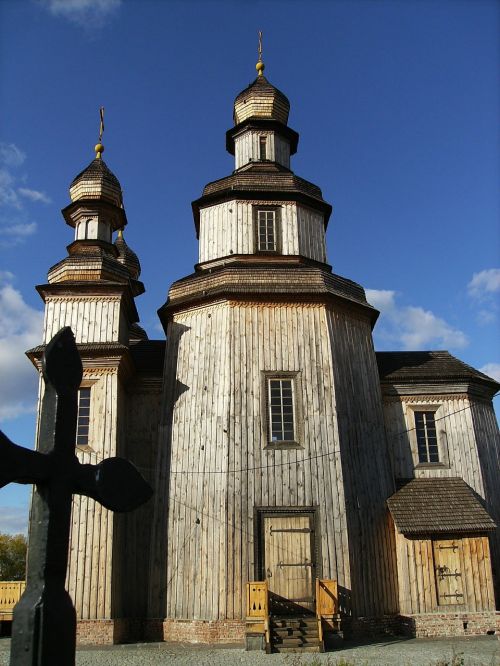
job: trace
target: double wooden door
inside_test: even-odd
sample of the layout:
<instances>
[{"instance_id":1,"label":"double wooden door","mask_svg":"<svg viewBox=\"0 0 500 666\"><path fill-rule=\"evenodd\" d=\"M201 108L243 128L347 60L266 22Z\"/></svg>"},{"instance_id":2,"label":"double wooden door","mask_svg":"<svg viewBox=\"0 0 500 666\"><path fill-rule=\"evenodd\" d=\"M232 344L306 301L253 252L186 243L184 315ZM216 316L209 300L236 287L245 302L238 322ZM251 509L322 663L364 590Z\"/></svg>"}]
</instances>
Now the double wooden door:
<instances>
[{"instance_id":1,"label":"double wooden door","mask_svg":"<svg viewBox=\"0 0 500 666\"><path fill-rule=\"evenodd\" d=\"M267 582L271 597L271 601L275 607L281 604L284 612L294 610L298 612L302 610L310 611L314 609L315 572L314 549L314 534L311 514L263 516L263 561L264 575Z\"/></svg>"}]
</instances>

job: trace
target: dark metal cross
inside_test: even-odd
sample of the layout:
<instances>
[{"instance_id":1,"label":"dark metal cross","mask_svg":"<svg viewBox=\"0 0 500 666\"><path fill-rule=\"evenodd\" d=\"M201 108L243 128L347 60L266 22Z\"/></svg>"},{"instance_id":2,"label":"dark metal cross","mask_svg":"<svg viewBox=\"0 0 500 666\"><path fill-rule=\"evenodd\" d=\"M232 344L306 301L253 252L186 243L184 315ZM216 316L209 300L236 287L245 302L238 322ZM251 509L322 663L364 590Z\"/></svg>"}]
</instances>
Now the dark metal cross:
<instances>
[{"instance_id":1,"label":"dark metal cross","mask_svg":"<svg viewBox=\"0 0 500 666\"><path fill-rule=\"evenodd\" d=\"M58 332L47 346L42 361L45 390L43 398L37 451L28 450L14 444L0 431L0 488L11 482L36 484L32 500L26 590L14 610L10 666L71 666L75 664L76 613L65 585L68 554L72 494L77 493L93 498L112 511L121 512L133 510L149 499L154 491L131 463L121 458L108 458L96 465L81 464L75 454L76 431L78 404L78 391L83 374L81 361L71 329L67 327Z\"/></svg>"}]
</instances>

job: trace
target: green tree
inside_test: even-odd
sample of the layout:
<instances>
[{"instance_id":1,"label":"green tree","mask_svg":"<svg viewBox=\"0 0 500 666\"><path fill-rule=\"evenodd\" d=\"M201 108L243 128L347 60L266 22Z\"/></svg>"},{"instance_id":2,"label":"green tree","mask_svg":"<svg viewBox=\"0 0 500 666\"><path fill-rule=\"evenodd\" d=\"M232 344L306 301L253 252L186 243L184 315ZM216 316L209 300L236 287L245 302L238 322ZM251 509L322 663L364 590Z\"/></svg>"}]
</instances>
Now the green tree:
<instances>
[{"instance_id":1,"label":"green tree","mask_svg":"<svg viewBox=\"0 0 500 666\"><path fill-rule=\"evenodd\" d=\"M25 580L26 564L27 539L23 534L12 535L0 533L0 580L8 581Z\"/></svg>"}]
</instances>

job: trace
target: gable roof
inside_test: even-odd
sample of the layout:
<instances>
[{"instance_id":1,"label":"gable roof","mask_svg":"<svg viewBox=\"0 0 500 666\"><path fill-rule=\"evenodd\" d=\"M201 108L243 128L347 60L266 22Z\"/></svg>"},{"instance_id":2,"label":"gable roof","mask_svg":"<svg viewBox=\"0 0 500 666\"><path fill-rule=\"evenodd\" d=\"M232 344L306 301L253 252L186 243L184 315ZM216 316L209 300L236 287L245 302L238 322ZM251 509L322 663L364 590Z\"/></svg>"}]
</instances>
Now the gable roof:
<instances>
[{"instance_id":1,"label":"gable roof","mask_svg":"<svg viewBox=\"0 0 500 666\"><path fill-rule=\"evenodd\" d=\"M418 478L410 481L386 501L399 533L407 535L481 532L495 530L496 524L484 508L474 491L461 478Z\"/></svg>"},{"instance_id":2,"label":"gable roof","mask_svg":"<svg viewBox=\"0 0 500 666\"><path fill-rule=\"evenodd\" d=\"M495 380L463 362L451 355L448 351L432 351L376 352L379 375L382 382L399 383L415 383L429 381L476 381L488 386L496 392L500 389L500 384Z\"/></svg>"}]
</instances>

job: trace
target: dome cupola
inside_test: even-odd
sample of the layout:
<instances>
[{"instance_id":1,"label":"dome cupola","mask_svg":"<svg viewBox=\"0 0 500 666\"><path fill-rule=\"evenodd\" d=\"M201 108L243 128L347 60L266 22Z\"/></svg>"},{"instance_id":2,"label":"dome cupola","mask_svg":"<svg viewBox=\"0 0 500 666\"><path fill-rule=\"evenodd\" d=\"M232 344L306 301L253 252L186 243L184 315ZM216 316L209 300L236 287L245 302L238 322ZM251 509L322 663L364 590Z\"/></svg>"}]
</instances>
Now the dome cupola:
<instances>
[{"instance_id":1,"label":"dome cupola","mask_svg":"<svg viewBox=\"0 0 500 666\"><path fill-rule=\"evenodd\" d=\"M141 271L141 266L137 255L127 244L123 236L123 231L120 229L114 244L118 252L117 260L126 267L134 281L139 278Z\"/></svg>"},{"instance_id":2,"label":"dome cupola","mask_svg":"<svg viewBox=\"0 0 500 666\"><path fill-rule=\"evenodd\" d=\"M121 187L119 181L106 164L100 155L101 151L97 151L98 147L104 149L101 144L97 144L96 148L97 157L80 173L75 177L70 186L70 195L72 202L90 199L98 199L106 201L120 207L123 205L123 200Z\"/></svg>"},{"instance_id":3,"label":"dome cupola","mask_svg":"<svg viewBox=\"0 0 500 666\"><path fill-rule=\"evenodd\" d=\"M268 120L275 120L285 125L287 124L290 107L289 101L285 95L271 84L263 75L263 63L259 62L262 66L255 81L242 91L235 99L233 115L235 126L249 119L258 118Z\"/></svg>"}]
</instances>

